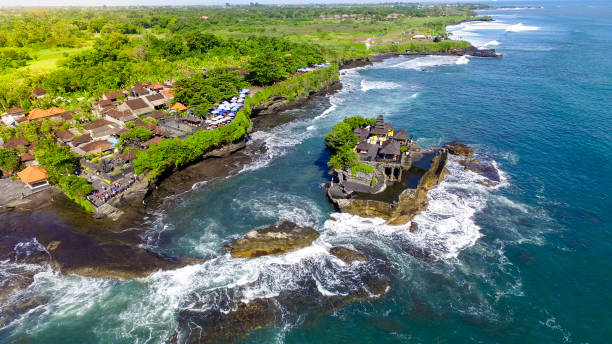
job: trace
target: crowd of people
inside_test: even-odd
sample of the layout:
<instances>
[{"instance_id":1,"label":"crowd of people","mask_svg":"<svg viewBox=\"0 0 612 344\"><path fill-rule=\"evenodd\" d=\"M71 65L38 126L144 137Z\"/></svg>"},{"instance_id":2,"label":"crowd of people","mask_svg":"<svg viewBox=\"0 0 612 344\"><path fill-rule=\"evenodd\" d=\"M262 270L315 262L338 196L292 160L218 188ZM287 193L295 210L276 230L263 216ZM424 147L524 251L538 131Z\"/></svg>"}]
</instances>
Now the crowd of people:
<instances>
[{"instance_id":1,"label":"crowd of people","mask_svg":"<svg viewBox=\"0 0 612 344\"><path fill-rule=\"evenodd\" d=\"M95 206L100 206L109 201L113 197L119 194L124 191L128 188L135 182L139 180L139 177L136 175L131 175L126 184L118 182L114 182L108 186L103 186L102 190L95 190L86 198Z\"/></svg>"}]
</instances>

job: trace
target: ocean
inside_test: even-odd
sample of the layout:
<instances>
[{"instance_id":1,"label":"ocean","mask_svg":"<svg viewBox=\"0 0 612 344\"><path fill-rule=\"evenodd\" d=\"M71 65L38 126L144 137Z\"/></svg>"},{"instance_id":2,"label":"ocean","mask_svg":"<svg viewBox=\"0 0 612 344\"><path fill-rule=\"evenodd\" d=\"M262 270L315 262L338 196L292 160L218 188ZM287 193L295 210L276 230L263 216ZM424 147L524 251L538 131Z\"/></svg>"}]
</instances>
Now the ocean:
<instances>
[{"instance_id":1,"label":"ocean","mask_svg":"<svg viewBox=\"0 0 612 344\"><path fill-rule=\"evenodd\" d=\"M289 112L296 119L270 130L253 132L251 145L264 144L268 149L238 174L213 183L194 185L192 193L176 196L175 206L150 212L141 245L163 254L203 259L185 267L127 281L60 275L49 268L37 272L32 285L21 291L25 297L36 297L37 306L0 327L0 343L164 343L177 329L179 309L227 309L231 303L276 296L287 290L300 290L305 279L312 280L321 295L338 295L361 282L358 267L344 265L329 254L329 247L339 245L376 251L389 265L389 289L385 295L331 309L315 302L307 307L281 305L285 312L275 325L254 331L241 341L247 343L606 343L612 338L612 262L611 208L612 109L612 4L604 2L544 2L520 9L482 11L496 20L492 22L465 23L448 28L456 39L465 39L480 47L491 47L504 54L502 59L440 56L397 57L366 67L341 71L342 91ZM492 161L502 178L494 187L482 186L482 177L461 167L454 157L448 164L449 173L441 184L429 192L429 208L414 218L419 230L410 233L409 226L386 226L383 221L336 213L322 186L330 180L323 137L335 123L350 115L375 116L382 114L398 128L405 128L422 147L434 147L455 139L474 147L479 159ZM322 234L311 246L288 254L244 260L231 258L222 247L254 228L283 219L314 227ZM3 275L36 268L26 264L15 266L4 262Z\"/></svg>"}]
</instances>

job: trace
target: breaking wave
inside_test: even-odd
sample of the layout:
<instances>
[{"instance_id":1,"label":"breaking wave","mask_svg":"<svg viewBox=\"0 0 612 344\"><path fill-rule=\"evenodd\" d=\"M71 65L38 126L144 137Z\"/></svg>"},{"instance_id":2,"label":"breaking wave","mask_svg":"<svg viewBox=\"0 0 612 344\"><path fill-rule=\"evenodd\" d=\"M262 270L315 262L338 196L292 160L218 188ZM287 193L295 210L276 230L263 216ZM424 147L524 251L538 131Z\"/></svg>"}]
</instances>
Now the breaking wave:
<instances>
[{"instance_id":1,"label":"breaking wave","mask_svg":"<svg viewBox=\"0 0 612 344\"><path fill-rule=\"evenodd\" d=\"M466 55L462 56L455 62L457 65L468 64L470 60L469 60Z\"/></svg>"},{"instance_id":2,"label":"breaking wave","mask_svg":"<svg viewBox=\"0 0 612 344\"><path fill-rule=\"evenodd\" d=\"M535 31L540 30L540 27L536 26L531 26L525 25L522 23L512 25L508 26L505 30L507 32L518 32L531 31Z\"/></svg>"},{"instance_id":3,"label":"breaking wave","mask_svg":"<svg viewBox=\"0 0 612 344\"><path fill-rule=\"evenodd\" d=\"M393 82L377 81L370 81L362 80L360 84L361 86L361 90L364 92L375 89L393 89L399 88L403 87L399 84Z\"/></svg>"},{"instance_id":4,"label":"breaking wave","mask_svg":"<svg viewBox=\"0 0 612 344\"><path fill-rule=\"evenodd\" d=\"M429 55L427 56L419 57L403 62L397 64L391 67L398 68L418 70L423 70L424 68L431 67L445 66L449 65L462 64L469 62L464 56L460 57L450 56L443 56Z\"/></svg>"}]
</instances>

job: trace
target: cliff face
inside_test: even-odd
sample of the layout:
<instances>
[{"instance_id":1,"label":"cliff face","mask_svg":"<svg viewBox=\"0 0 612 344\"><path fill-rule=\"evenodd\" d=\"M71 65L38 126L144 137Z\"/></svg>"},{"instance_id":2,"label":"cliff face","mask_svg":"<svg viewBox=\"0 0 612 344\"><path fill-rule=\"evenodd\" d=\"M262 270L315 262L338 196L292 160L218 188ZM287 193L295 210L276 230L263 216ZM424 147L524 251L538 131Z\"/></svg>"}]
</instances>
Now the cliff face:
<instances>
[{"instance_id":1,"label":"cliff face","mask_svg":"<svg viewBox=\"0 0 612 344\"><path fill-rule=\"evenodd\" d=\"M406 224L417 214L426 208L428 204L427 193L430 189L442 181L445 173L445 167L448 156L447 150L443 150L439 155L433 158L428 170L424 173L415 189L406 189L399 195L398 199L392 202L354 198L335 198L329 194L330 199L337 205L340 211L364 217L379 217L388 220L388 224L395 225Z\"/></svg>"}]
</instances>

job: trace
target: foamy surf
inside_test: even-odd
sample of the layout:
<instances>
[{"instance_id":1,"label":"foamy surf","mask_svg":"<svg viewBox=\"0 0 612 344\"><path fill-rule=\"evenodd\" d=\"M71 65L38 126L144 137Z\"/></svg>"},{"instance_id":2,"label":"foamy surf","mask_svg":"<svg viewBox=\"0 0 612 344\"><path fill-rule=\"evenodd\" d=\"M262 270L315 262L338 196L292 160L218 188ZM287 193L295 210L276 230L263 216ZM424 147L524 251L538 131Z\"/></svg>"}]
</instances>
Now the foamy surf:
<instances>
[{"instance_id":1,"label":"foamy surf","mask_svg":"<svg viewBox=\"0 0 612 344\"><path fill-rule=\"evenodd\" d=\"M464 64L469 62L469 60L463 56L462 57L448 56L443 56L429 55L427 56L419 57L403 62L397 64L392 66L393 68L397 68L417 70L422 70L426 68L445 66L460 64Z\"/></svg>"},{"instance_id":2,"label":"foamy surf","mask_svg":"<svg viewBox=\"0 0 612 344\"><path fill-rule=\"evenodd\" d=\"M541 29L537 26L533 26L525 25L522 23L512 25L508 26L505 30L507 32L517 32L532 31L536 31Z\"/></svg>"},{"instance_id":3,"label":"foamy surf","mask_svg":"<svg viewBox=\"0 0 612 344\"><path fill-rule=\"evenodd\" d=\"M467 57L466 55L463 55L454 63L458 65L468 64L470 61Z\"/></svg>"},{"instance_id":4,"label":"foamy surf","mask_svg":"<svg viewBox=\"0 0 612 344\"><path fill-rule=\"evenodd\" d=\"M377 81L371 81L361 80L361 89L364 93L370 90L381 89L393 89L399 88L403 87L399 84L393 82Z\"/></svg>"}]
</instances>

